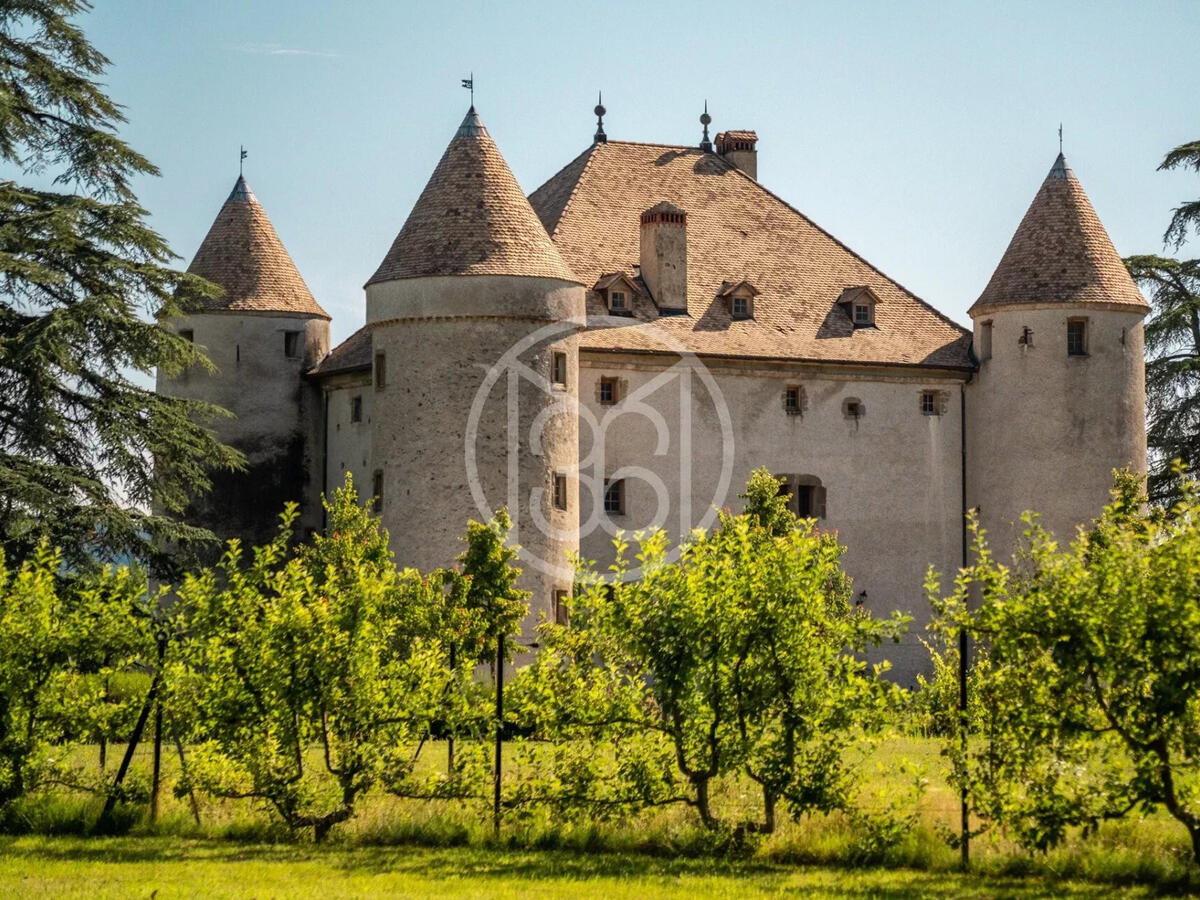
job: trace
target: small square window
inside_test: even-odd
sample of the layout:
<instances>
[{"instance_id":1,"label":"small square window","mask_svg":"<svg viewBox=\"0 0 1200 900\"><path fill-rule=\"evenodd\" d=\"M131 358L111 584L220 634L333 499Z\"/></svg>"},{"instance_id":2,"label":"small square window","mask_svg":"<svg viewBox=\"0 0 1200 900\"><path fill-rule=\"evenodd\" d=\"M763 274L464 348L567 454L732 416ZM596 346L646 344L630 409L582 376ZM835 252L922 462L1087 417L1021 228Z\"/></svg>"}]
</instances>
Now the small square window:
<instances>
[{"instance_id":1,"label":"small square window","mask_svg":"<svg viewBox=\"0 0 1200 900\"><path fill-rule=\"evenodd\" d=\"M350 405L350 423L360 423L362 420L362 409L363 407L361 395L356 395L351 398Z\"/></svg>"},{"instance_id":2,"label":"small square window","mask_svg":"<svg viewBox=\"0 0 1200 900\"><path fill-rule=\"evenodd\" d=\"M614 311L623 311L628 309L627 302L627 297L625 293L621 291L612 291L610 294L610 309Z\"/></svg>"},{"instance_id":3,"label":"small square window","mask_svg":"<svg viewBox=\"0 0 1200 900\"><path fill-rule=\"evenodd\" d=\"M375 354L374 376L375 390L383 390L386 386L387 381L386 364L386 357L384 353L380 352Z\"/></svg>"},{"instance_id":4,"label":"small square window","mask_svg":"<svg viewBox=\"0 0 1200 900\"><path fill-rule=\"evenodd\" d=\"M732 317L735 319L744 319L750 317L749 300L746 296L734 296L732 299Z\"/></svg>"},{"instance_id":5,"label":"small square window","mask_svg":"<svg viewBox=\"0 0 1200 900\"><path fill-rule=\"evenodd\" d=\"M300 354L300 342L301 332L297 331L284 331L284 346L285 356L292 359L299 358Z\"/></svg>"},{"instance_id":6,"label":"small square window","mask_svg":"<svg viewBox=\"0 0 1200 900\"><path fill-rule=\"evenodd\" d=\"M854 314L853 318L855 326L868 325L872 324L872 313L871 306L867 304L854 304Z\"/></svg>"},{"instance_id":7,"label":"small square window","mask_svg":"<svg viewBox=\"0 0 1200 900\"><path fill-rule=\"evenodd\" d=\"M553 477L553 501L555 509L564 510L568 509L567 488L567 478L565 475L556 473Z\"/></svg>"},{"instance_id":8,"label":"small square window","mask_svg":"<svg viewBox=\"0 0 1200 900\"><path fill-rule=\"evenodd\" d=\"M857 420L861 418L865 415L865 406L862 401L856 398L847 398L843 403L843 413L846 418Z\"/></svg>"},{"instance_id":9,"label":"small square window","mask_svg":"<svg viewBox=\"0 0 1200 900\"><path fill-rule=\"evenodd\" d=\"M567 382L567 356L565 352L555 351L552 355L551 375L553 384L557 386L565 387Z\"/></svg>"},{"instance_id":10,"label":"small square window","mask_svg":"<svg viewBox=\"0 0 1200 900\"><path fill-rule=\"evenodd\" d=\"M555 624L561 626L565 627L569 626L569 613L568 600L570 595L569 591L559 589L554 591L553 598L553 611Z\"/></svg>"},{"instance_id":11,"label":"small square window","mask_svg":"<svg viewBox=\"0 0 1200 900\"><path fill-rule=\"evenodd\" d=\"M618 399L618 380L614 377L601 377L598 386L598 399L600 404L605 405L612 405L616 403Z\"/></svg>"},{"instance_id":12,"label":"small square window","mask_svg":"<svg viewBox=\"0 0 1200 900\"><path fill-rule=\"evenodd\" d=\"M1086 319L1072 319L1067 321L1067 347L1068 355L1075 356L1087 356L1086 329Z\"/></svg>"},{"instance_id":13,"label":"small square window","mask_svg":"<svg viewBox=\"0 0 1200 900\"><path fill-rule=\"evenodd\" d=\"M940 407L936 392L930 391L923 391L920 396L920 408L923 415L940 415Z\"/></svg>"},{"instance_id":14,"label":"small square window","mask_svg":"<svg viewBox=\"0 0 1200 900\"><path fill-rule=\"evenodd\" d=\"M625 513L624 479L605 480L604 495L604 512L619 515Z\"/></svg>"},{"instance_id":15,"label":"small square window","mask_svg":"<svg viewBox=\"0 0 1200 900\"><path fill-rule=\"evenodd\" d=\"M178 333L179 337L188 342L194 343L194 330L190 329L181 329Z\"/></svg>"}]
</instances>

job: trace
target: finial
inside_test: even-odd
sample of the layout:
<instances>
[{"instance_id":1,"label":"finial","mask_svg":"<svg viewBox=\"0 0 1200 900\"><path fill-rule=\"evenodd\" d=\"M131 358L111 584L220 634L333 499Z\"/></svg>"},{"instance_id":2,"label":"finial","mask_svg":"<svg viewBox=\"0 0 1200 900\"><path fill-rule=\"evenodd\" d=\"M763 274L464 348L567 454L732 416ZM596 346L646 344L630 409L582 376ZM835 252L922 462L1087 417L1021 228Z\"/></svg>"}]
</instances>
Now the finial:
<instances>
[{"instance_id":1,"label":"finial","mask_svg":"<svg viewBox=\"0 0 1200 900\"><path fill-rule=\"evenodd\" d=\"M707 110L707 100L705 100L704 107L704 111L699 120L703 126L703 131L702 140L700 144L700 149L707 152L712 152L713 146L709 138L708 125L711 123L712 119Z\"/></svg>"},{"instance_id":2,"label":"finial","mask_svg":"<svg viewBox=\"0 0 1200 900\"><path fill-rule=\"evenodd\" d=\"M1063 149L1063 127L1061 121L1058 129L1059 147L1059 154L1062 155Z\"/></svg>"},{"instance_id":3,"label":"finial","mask_svg":"<svg viewBox=\"0 0 1200 900\"><path fill-rule=\"evenodd\" d=\"M471 103L471 107L474 108L473 93L473 73L472 71L467 79L461 79L461 86L470 91Z\"/></svg>"},{"instance_id":4,"label":"finial","mask_svg":"<svg viewBox=\"0 0 1200 900\"><path fill-rule=\"evenodd\" d=\"M603 126L603 116L606 112L606 108L602 105L602 92L598 92L598 101L593 113L597 116L597 129L594 138L594 143L607 143L607 138Z\"/></svg>"},{"instance_id":5,"label":"finial","mask_svg":"<svg viewBox=\"0 0 1200 900\"><path fill-rule=\"evenodd\" d=\"M240 146L239 167L239 177L242 177L243 173L243 167L244 161L247 157L247 152L243 146Z\"/></svg>"}]
</instances>

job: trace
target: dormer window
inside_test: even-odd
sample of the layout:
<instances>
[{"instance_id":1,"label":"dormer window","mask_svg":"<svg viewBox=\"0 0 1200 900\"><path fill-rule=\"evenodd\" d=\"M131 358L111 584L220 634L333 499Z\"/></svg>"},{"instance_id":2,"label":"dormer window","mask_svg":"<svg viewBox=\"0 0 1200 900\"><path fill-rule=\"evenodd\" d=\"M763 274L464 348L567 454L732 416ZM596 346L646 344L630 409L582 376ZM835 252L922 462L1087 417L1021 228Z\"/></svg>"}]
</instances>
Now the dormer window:
<instances>
[{"instance_id":1,"label":"dormer window","mask_svg":"<svg viewBox=\"0 0 1200 900\"><path fill-rule=\"evenodd\" d=\"M718 296L726 300L731 318L735 320L742 320L754 318L754 306L755 298L759 292L752 284L747 281L733 282L727 281L722 284Z\"/></svg>"},{"instance_id":2,"label":"dormer window","mask_svg":"<svg viewBox=\"0 0 1200 900\"><path fill-rule=\"evenodd\" d=\"M633 316L633 296L641 291L635 280L623 273L612 273L601 276L592 289L598 293L604 302L608 313L615 316Z\"/></svg>"},{"instance_id":3,"label":"dormer window","mask_svg":"<svg viewBox=\"0 0 1200 900\"><path fill-rule=\"evenodd\" d=\"M856 329L876 326L876 307L880 300L879 296L868 286L857 286L844 289L837 302L845 311L850 318L852 325Z\"/></svg>"}]
</instances>

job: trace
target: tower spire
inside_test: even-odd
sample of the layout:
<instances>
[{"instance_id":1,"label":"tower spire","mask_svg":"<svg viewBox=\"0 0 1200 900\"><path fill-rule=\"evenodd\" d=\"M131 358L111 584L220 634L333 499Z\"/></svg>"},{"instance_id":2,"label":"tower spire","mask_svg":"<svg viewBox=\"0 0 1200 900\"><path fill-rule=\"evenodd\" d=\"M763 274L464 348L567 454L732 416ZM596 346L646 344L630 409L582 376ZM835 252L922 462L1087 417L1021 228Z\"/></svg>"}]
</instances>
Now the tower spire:
<instances>
[{"instance_id":1,"label":"tower spire","mask_svg":"<svg viewBox=\"0 0 1200 900\"><path fill-rule=\"evenodd\" d=\"M708 127L712 120L707 109L707 100L704 101L704 111L699 120L703 127L702 141L699 146L702 151L710 152L714 149L709 136Z\"/></svg>"},{"instance_id":2,"label":"tower spire","mask_svg":"<svg viewBox=\"0 0 1200 900\"><path fill-rule=\"evenodd\" d=\"M607 109L603 106L602 99L602 92L598 92L598 101L593 113L597 116L597 129L594 138L594 143L607 143L607 137L603 125L603 117Z\"/></svg>"},{"instance_id":3,"label":"tower spire","mask_svg":"<svg viewBox=\"0 0 1200 900\"><path fill-rule=\"evenodd\" d=\"M239 177L242 177L244 173L243 170L244 161L247 157L248 154L243 145L240 146L239 165Z\"/></svg>"}]
</instances>

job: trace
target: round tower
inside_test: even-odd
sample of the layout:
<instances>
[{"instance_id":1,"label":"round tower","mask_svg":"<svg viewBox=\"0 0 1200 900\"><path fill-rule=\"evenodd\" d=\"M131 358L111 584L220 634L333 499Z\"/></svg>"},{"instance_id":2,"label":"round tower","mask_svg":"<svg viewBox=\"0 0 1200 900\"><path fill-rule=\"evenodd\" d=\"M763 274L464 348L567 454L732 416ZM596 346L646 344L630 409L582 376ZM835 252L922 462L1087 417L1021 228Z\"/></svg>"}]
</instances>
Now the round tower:
<instances>
[{"instance_id":1,"label":"round tower","mask_svg":"<svg viewBox=\"0 0 1200 900\"><path fill-rule=\"evenodd\" d=\"M980 367L967 391L967 503L976 508L997 552L1007 554L1020 532L1019 517L1026 509L1039 512L1043 524L1062 541L1073 539L1076 527L1095 518L1109 498L1113 469L1128 466L1143 473L1146 465L1145 380L1142 321L1148 310L1077 179L1060 152L984 291L968 312L974 322L973 348Z\"/></svg>"},{"instance_id":2,"label":"round tower","mask_svg":"<svg viewBox=\"0 0 1200 900\"><path fill-rule=\"evenodd\" d=\"M195 501L186 518L225 539L235 537L258 545L274 537L280 513L287 502L301 502L301 529L315 528L321 525L319 441L320 416L317 392L303 377L329 350L329 316L316 302L259 202L240 175L187 270L221 287L222 295L204 301L187 315L167 321L164 325L200 345L217 369L209 373L196 366L174 379L158 374L157 389L162 393L206 401L230 411L234 417L213 423L222 441L244 452L247 467L240 473L215 473L213 491Z\"/></svg>"},{"instance_id":3,"label":"round tower","mask_svg":"<svg viewBox=\"0 0 1200 900\"><path fill-rule=\"evenodd\" d=\"M399 563L426 569L450 565L463 549L462 539L468 519L482 520L505 505L514 523L513 541L522 547L523 587L533 592L527 637L541 613L553 618L557 602L572 587L571 555L578 551L578 360L575 335L584 318L584 288L564 262L472 106L381 264L366 286L367 323L372 337L373 413L371 419L371 451L380 513Z\"/></svg>"}]
</instances>

